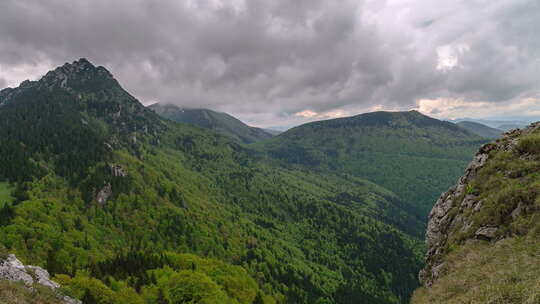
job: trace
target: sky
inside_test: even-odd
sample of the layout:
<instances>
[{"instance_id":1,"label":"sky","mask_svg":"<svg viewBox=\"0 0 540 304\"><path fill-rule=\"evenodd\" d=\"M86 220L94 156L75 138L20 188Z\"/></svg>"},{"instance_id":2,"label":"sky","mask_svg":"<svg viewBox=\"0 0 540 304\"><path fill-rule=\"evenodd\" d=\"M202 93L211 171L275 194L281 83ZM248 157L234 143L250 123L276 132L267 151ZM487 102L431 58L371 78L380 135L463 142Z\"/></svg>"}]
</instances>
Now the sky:
<instances>
[{"instance_id":1,"label":"sky","mask_svg":"<svg viewBox=\"0 0 540 304\"><path fill-rule=\"evenodd\" d=\"M35 80L55 67L84 57L93 63L107 68L127 90L145 104L160 102L227 112L252 125L264 127L290 126L309 121L349 116L379 110L397 111L415 110L440 119L540 116L540 0L355 0L114 0L75 1L71 0L1 0L0 5L0 88L16 86L25 79Z\"/></svg>"}]
</instances>

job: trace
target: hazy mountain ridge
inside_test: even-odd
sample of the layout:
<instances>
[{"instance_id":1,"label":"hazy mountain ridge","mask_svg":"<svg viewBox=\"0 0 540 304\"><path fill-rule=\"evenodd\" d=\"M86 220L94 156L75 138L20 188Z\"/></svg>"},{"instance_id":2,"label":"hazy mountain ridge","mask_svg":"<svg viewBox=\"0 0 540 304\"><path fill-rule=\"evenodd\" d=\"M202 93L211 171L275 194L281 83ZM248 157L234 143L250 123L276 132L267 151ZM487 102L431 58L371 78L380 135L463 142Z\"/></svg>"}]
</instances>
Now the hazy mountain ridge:
<instances>
[{"instance_id":1,"label":"hazy mountain ridge","mask_svg":"<svg viewBox=\"0 0 540 304\"><path fill-rule=\"evenodd\" d=\"M241 142L247 144L267 139L273 137L273 134L261 128L250 127L234 117L226 113L218 112L207 109L184 108L174 105L163 105L156 103L148 107L163 117L177 122L193 124L203 128L211 129Z\"/></svg>"},{"instance_id":2,"label":"hazy mountain ridge","mask_svg":"<svg viewBox=\"0 0 540 304\"><path fill-rule=\"evenodd\" d=\"M459 125L458 126L462 127L479 136L492 139L500 137L504 131L499 129L489 127L485 125L479 123L468 121L461 121L455 124Z\"/></svg>"}]
</instances>

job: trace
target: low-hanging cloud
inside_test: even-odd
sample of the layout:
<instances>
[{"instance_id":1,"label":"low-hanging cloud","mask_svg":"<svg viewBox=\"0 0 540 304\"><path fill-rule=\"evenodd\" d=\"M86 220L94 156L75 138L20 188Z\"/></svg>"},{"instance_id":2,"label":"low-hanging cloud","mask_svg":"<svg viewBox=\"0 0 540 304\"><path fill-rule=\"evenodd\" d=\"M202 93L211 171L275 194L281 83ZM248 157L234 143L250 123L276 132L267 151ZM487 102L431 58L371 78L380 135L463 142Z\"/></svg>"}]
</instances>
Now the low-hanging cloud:
<instances>
[{"instance_id":1,"label":"low-hanging cloud","mask_svg":"<svg viewBox=\"0 0 540 304\"><path fill-rule=\"evenodd\" d=\"M264 126L292 124L323 117L335 117L379 109L401 110L421 108L421 101L429 100L448 99L460 100L460 110L470 102L471 111L478 111L477 104L513 104L539 95L540 75L540 0L448 1L435 5L429 0L296 0L187 0L183 1L107 0L82 1L54 0L44 1L4 0L0 5L0 80L14 86L25 77L35 78L54 66L83 57L108 68L127 89L146 103L157 101L195 107L206 107L229 112L253 124ZM451 107L433 108L431 114L441 117L455 115Z\"/></svg>"}]
</instances>

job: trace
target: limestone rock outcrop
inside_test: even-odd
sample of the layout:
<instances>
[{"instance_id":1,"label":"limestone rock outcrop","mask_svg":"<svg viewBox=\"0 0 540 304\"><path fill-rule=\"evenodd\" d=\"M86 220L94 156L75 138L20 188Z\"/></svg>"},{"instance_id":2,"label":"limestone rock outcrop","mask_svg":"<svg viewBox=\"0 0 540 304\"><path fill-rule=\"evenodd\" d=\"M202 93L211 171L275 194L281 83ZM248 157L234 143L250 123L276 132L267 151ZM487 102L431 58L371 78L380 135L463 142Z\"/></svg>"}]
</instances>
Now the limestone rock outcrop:
<instances>
[{"instance_id":1,"label":"limestone rock outcrop","mask_svg":"<svg viewBox=\"0 0 540 304\"><path fill-rule=\"evenodd\" d=\"M471 215L482 210L483 202L468 187L469 183L474 179L490 159L490 153L495 150L500 151L513 151L517 146L519 137L532 133L540 128L540 123L535 123L524 129L517 129L505 133L502 138L481 147L473 160L466 169L464 175L459 179L457 184L441 195L430 213L426 236L427 251L426 256L426 265L419 275L420 281L426 286L431 286L439 277L444 267L444 256L448 241L451 236L452 230L470 234L472 238L493 241L497 240L498 227L489 225L483 225L475 231L469 231L474 225ZM524 211L520 204L510 215L514 218Z\"/></svg>"},{"instance_id":2,"label":"limestone rock outcrop","mask_svg":"<svg viewBox=\"0 0 540 304\"><path fill-rule=\"evenodd\" d=\"M21 282L28 288L32 289L35 284L39 284L50 288L54 290L61 288L59 284L51 280L48 271L40 267L28 265L25 265L12 254L9 254L4 260L0 262L0 279L16 282ZM57 293L58 297L63 300L67 304L82 304L81 301Z\"/></svg>"}]
</instances>

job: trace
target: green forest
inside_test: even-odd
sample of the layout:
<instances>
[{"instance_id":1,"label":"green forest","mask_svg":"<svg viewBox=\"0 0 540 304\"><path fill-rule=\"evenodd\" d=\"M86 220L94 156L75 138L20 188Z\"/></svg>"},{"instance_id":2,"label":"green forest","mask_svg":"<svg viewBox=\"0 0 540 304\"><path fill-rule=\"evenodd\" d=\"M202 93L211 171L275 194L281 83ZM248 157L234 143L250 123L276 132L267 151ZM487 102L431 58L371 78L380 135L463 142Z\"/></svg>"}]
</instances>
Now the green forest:
<instances>
[{"instance_id":1,"label":"green forest","mask_svg":"<svg viewBox=\"0 0 540 304\"><path fill-rule=\"evenodd\" d=\"M16 254L24 263L45 267L62 286L62 292L87 304L110 303L407 303L413 291L418 287L417 274L422 267L423 235L427 202L418 198L449 186L457 177L456 164L463 165L481 139L466 133L454 137L449 130L431 136L427 130L421 145L413 144L402 154L391 154L394 148L375 138L388 138L402 147L410 134L402 127L393 132L388 127L371 137L346 139L355 130L346 128L335 135L349 142L328 141L326 147L333 145L336 149L317 151L309 138L294 145L295 129L266 143L246 145L212 131L164 119L145 107L123 89L107 70L82 60L50 72L40 80L15 89L0 108L0 251ZM387 152L388 167L380 167L375 155L383 149ZM66 82L58 79L58 71L68 75ZM433 160L425 166L418 165L426 159Z\"/></svg>"}]
</instances>

